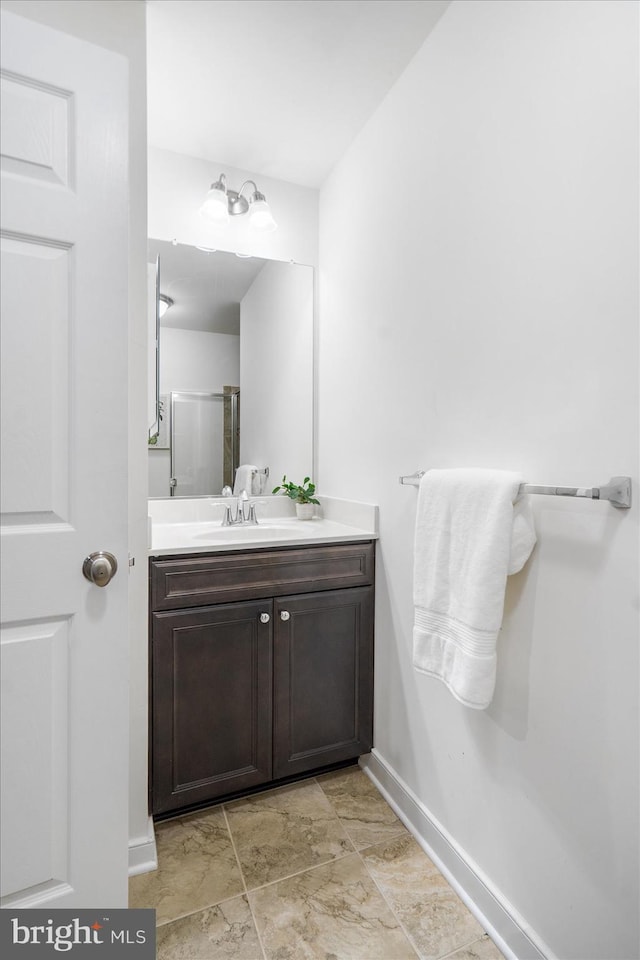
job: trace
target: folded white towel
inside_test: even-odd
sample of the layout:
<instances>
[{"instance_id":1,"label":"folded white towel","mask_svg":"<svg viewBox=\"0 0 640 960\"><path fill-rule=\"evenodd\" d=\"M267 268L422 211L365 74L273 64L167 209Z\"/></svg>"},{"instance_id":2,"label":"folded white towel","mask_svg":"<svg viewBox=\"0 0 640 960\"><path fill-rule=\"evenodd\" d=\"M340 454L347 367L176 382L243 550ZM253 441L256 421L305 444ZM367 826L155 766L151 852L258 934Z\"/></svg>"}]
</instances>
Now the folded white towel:
<instances>
[{"instance_id":1,"label":"folded white towel","mask_svg":"<svg viewBox=\"0 0 640 960\"><path fill-rule=\"evenodd\" d=\"M244 464L237 467L233 491L234 495L238 497L244 489L250 496L253 492L253 478L256 473L257 469L256 465Z\"/></svg>"},{"instance_id":2,"label":"folded white towel","mask_svg":"<svg viewBox=\"0 0 640 960\"><path fill-rule=\"evenodd\" d=\"M415 668L443 681L455 697L468 706L483 710L491 701L495 685L496 667L496 642L502 619L507 575L521 569L531 552L536 540L529 500L521 500L514 506L521 477L511 472L476 469L431 470L422 477L419 490L415 536L414 603L415 607L413 660Z\"/></svg>"}]
</instances>

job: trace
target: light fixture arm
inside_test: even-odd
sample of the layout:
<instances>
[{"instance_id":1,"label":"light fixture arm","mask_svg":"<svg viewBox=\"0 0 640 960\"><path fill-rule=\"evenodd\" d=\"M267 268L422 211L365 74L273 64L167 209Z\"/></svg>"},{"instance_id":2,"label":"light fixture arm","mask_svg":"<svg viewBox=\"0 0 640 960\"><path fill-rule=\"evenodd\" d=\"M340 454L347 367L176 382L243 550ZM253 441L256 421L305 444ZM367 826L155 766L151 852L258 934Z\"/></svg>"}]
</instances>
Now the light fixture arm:
<instances>
[{"instance_id":1,"label":"light fixture arm","mask_svg":"<svg viewBox=\"0 0 640 960\"><path fill-rule=\"evenodd\" d=\"M244 189L247 184L252 184L254 189L254 192L257 193L259 192L256 184L253 180L249 179L248 179L243 182L243 183L238 192L241 195Z\"/></svg>"},{"instance_id":2,"label":"light fixture arm","mask_svg":"<svg viewBox=\"0 0 640 960\"><path fill-rule=\"evenodd\" d=\"M218 180L211 184L210 189L217 189L222 191L225 193L227 192L226 183L226 177L224 173L219 176Z\"/></svg>"}]
</instances>

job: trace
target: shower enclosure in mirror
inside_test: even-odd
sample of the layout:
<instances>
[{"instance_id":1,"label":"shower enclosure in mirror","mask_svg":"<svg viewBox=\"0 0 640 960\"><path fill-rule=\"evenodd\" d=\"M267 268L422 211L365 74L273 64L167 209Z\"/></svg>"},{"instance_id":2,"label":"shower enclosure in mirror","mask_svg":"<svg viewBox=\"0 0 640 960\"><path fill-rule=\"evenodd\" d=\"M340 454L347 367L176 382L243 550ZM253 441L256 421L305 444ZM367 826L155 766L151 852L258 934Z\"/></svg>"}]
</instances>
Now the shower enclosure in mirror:
<instances>
[{"instance_id":1,"label":"shower enclosure in mirror","mask_svg":"<svg viewBox=\"0 0 640 960\"><path fill-rule=\"evenodd\" d=\"M260 470L267 468L275 483L285 472L290 476L313 475L313 400L314 394L313 267L206 250L165 241L149 240L148 261L154 267L160 261L158 294L169 305L160 317L158 342L159 396L164 397L169 440L167 447L149 441L149 493L151 497L219 495L224 485L232 486L238 464L252 464Z\"/></svg>"},{"instance_id":2,"label":"shower enclosure in mirror","mask_svg":"<svg viewBox=\"0 0 640 960\"><path fill-rule=\"evenodd\" d=\"M196 393L172 392L170 396L170 485L173 496L202 496L220 492L225 485L232 485L238 464L237 439L237 423L238 391L230 391L226 393Z\"/></svg>"}]
</instances>

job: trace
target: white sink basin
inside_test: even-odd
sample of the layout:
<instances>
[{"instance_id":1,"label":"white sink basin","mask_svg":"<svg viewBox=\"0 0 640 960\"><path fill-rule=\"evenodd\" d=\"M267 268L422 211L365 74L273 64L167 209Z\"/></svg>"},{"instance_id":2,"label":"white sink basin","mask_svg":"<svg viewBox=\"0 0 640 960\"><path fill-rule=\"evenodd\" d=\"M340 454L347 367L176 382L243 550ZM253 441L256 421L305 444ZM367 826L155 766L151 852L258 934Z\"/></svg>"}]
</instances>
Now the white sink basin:
<instances>
[{"instance_id":1,"label":"white sink basin","mask_svg":"<svg viewBox=\"0 0 640 960\"><path fill-rule=\"evenodd\" d=\"M304 544L309 542L318 543L330 543L376 538L376 532L353 527L338 522L317 518L307 521L279 517L272 519L266 518L255 525L222 526L220 522L155 523L152 528L152 541L150 553L155 556L181 553L210 552L249 548L253 544L261 547Z\"/></svg>"},{"instance_id":2,"label":"white sink basin","mask_svg":"<svg viewBox=\"0 0 640 960\"><path fill-rule=\"evenodd\" d=\"M219 525L210 526L204 531L193 534L194 539L213 541L218 541L222 540L231 542L240 541L272 540L278 538L287 538L291 537L295 529L292 524L260 524L254 525L223 526Z\"/></svg>"}]
</instances>

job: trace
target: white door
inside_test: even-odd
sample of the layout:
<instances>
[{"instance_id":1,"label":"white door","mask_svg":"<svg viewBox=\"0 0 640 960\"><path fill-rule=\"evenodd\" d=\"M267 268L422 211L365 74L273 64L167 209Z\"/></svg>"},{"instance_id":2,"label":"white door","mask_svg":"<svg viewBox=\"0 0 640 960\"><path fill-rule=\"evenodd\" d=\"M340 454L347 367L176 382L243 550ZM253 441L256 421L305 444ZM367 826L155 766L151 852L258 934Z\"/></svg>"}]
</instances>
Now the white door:
<instances>
[{"instance_id":1,"label":"white door","mask_svg":"<svg viewBox=\"0 0 640 960\"><path fill-rule=\"evenodd\" d=\"M127 211L128 151L127 63L121 56L5 12L2 16L2 138L1 142L2 360L1 540L2 554L2 905L41 907L126 907L127 859L128 663L127 608ZM103 589L83 578L83 559L101 549L115 555L119 566L115 578Z\"/></svg>"}]
</instances>

